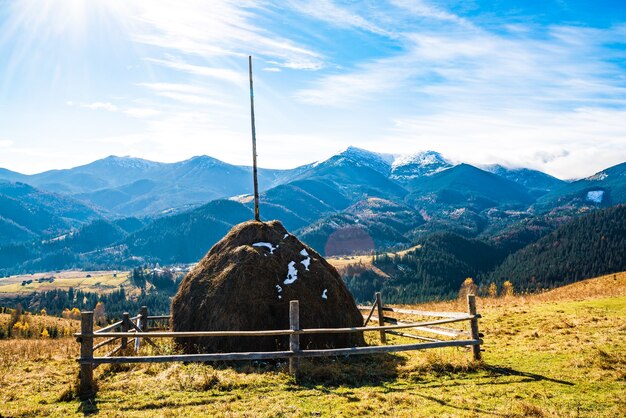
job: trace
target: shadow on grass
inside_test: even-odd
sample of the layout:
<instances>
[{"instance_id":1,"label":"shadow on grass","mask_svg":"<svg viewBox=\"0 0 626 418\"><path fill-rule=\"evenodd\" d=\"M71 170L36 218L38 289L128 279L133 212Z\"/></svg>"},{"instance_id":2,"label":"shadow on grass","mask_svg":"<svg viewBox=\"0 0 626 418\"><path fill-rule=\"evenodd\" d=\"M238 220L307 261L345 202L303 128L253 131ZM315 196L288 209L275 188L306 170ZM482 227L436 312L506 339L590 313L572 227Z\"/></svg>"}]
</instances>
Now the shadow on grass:
<instances>
[{"instance_id":1,"label":"shadow on grass","mask_svg":"<svg viewBox=\"0 0 626 418\"><path fill-rule=\"evenodd\" d=\"M490 377L513 376L517 376L525 378L524 382L525 381L548 381L554 383L570 386L574 386L574 383L562 380L552 378L538 374L520 371L507 367L485 365L483 369L490 374Z\"/></svg>"},{"instance_id":2,"label":"shadow on grass","mask_svg":"<svg viewBox=\"0 0 626 418\"><path fill-rule=\"evenodd\" d=\"M356 388L367 386L377 386L383 383L395 380L399 374L398 368L406 363L406 358L395 354L377 354L373 355L334 357L320 358L301 360L299 371L295 381L299 385L306 387L314 387L334 388L340 386Z\"/></svg>"},{"instance_id":3,"label":"shadow on grass","mask_svg":"<svg viewBox=\"0 0 626 418\"><path fill-rule=\"evenodd\" d=\"M516 370L508 367L488 365L483 363L475 368L467 370L447 371L443 373L435 371L435 379L443 375L450 375L456 372L463 373L458 375L456 383L451 383L448 381L444 384L431 384L417 376L412 376L410 379L415 383L423 383L424 387L433 388L445 387L465 384L458 379L465 379L472 380L472 385L479 386L508 385L515 383L526 383L544 381L569 386L574 386L574 383L562 380L551 378L543 375ZM490 380L475 382L477 372L486 377L493 379L505 377L520 377L521 379L514 381L509 380L497 381Z\"/></svg>"},{"instance_id":4,"label":"shadow on grass","mask_svg":"<svg viewBox=\"0 0 626 418\"><path fill-rule=\"evenodd\" d=\"M84 416L88 416L98 414L99 410L97 404L97 402L95 396L94 396L81 400L81 402L78 411L83 413Z\"/></svg>"},{"instance_id":5,"label":"shadow on grass","mask_svg":"<svg viewBox=\"0 0 626 418\"><path fill-rule=\"evenodd\" d=\"M470 407L459 406L454 404L450 402L445 401L432 396L425 395L417 393L415 393L412 395L417 396L429 401L434 402L442 406L468 412L470 411L476 414L483 414L491 416L512 416L508 413L500 414L493 411L490 411L478 408Z\"/></svg>"}]
</instances>

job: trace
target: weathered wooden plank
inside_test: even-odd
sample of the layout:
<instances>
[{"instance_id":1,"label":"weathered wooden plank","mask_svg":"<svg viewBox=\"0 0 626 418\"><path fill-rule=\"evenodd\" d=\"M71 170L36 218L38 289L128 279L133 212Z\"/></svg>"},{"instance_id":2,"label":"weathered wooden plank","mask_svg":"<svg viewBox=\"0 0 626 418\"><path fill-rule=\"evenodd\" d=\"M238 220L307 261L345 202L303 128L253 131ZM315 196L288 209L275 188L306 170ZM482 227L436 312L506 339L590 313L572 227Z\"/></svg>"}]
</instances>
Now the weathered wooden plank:
<instances>
[{"instance_id":1,"label":"weathered wooden plank","mask_svg":"<svg viewBox=\"0 0 626 418\"><path fill-rule=\"evenodd\" d=\"M419 330L452 337L456 337L462 335L470 336L471 334L466 331L432 325L428 326L420 326L414 325L413 328ZM393 318L389 318L385 317L385 321L391 322L393 324L405 326L409 327L410 323L401 322ZM462 320L468 320L472 318L468 317ZM379 318L374 317L375 320Z\"/></svg>"},{"instance_id":2,"label":"weathered wooden plank","mask_svg":"<svg viewBox=\"0 0 626 418\"><path fill-rule=\"evenodd\" d=\"M94 345L93 349L94 351L99 348L103 346L107 345L121 338L122 337L113 337Z\"/></svg>"},{"instance_id":3,"label":"weathered wooden plank","mask_svg":"<svg viewBox=\"0 0 626 418\"><path fill-rule=\"evenodd\" d=\"M151 320L159 320L170 319L171 317L171 315L158 315L154 316L148 316L148 319Z\"/></svg>"},{"instance_id":4,"label":"weathered wooden plank","mask_svg":"<svg viewBox=\"0 0 626 418\"><path fill-rule=\"evenodd\" d=\"M470 322L471 335L473 339L479 340L480 336L479 333L478 323L478 319L476 305L475 295L467 295L468 310L469 314L473 317ZM481 361L481 352L479 344L472 347L473 356L474 360Z\"/></svg>"},{"instance_id":5,"label":"weathered wooden plank","mask_svg":"<svg viewBox=\"0 0 626 418\"><path fill-rule=\"evenodd\" d=\"M372 306L366 319L364 323L363 322L363 326L367 326L377 306L376 301Z\"/></svg>"},{"instance_id":6,"label":"weathered wooden plank","mask_svg":"<svg viewBox=\"0 0 626 418\"><path fill-rule=\"evenodd\" d=\"M81 360L80 361L79 384L79 395L81 399L89 399L95 392L95 387L93 379L93 369L94 365L93 358L93 311L83 311L81 314L81 326L80 349Z\"/></svg>"},{"instance_id":7,"label":"weathered wooden plank","mask_svg":"<svg viewBox=\"0 0 626 418\"><path fill-rule=\"evenodd\" d=\"M172 332L151 332L147 333L125 332L111 332L98 334L97 337L112 337L116 336L133 338L137 337L164 338L170 338L175 337L179 338L194 337L213 337L236 336L269 336L299 334L300 335L332 333L347 333L369 331L392 330L398 329L420 327L465 321L473 318L470 316L466 316L462 318L452 318L430 321L373 327L330 328L291 330L271 330L249 331L194 331ZM75 335L80 336L80 334Z\"/></svg>"},{"instance_id":8,"label":"weathered wooden plank","mask_svg":"<svg viewBox=\"0 0 626 418\"><path fill-rule=\"evenodd\" d=\"M107 353L104 357L110 357L112 356L121 350L122 350L123 346L120 344L119 346L112 350Z\"/></svg>"},{"instance_id":9,"label":"weathered wooden plank","mask_svg":"<svg viewBox=\"0 0 626 418\"><path fill-rule=\"evenodd\" d=\"M119 321L117 322L116 322L103 328L97 329L99 330L94 331L94 335L95 334L102 332L106 332L121 326L121 325L123 321Z\"/></svg>"},{"instance_id":10,"label":"weathered wooden plank","mask_svg":"<svg viewBox=\"0 0 626 418\"><path fill-rule=\"evenodd\" d=\"M380 333L380 337L381 343L385 344L386 343L386 339L385 330L380 328L384 326L383 306L382 301L381 293L377 291L375 295L376 299L376 304L378 308L378 315Z\"/></svg>"},{"instance_id":11,"label":"weathered wooden plank","mask_svg":"<svg viewBox=\"0 0 626 418\"><path fill-rule=\"evenodd\" d=\"M132 323L128 312L124 312L123 314L122 325L122 334L128 333L130 327ZM122 349L126 349L128 343L128 339L127 336L122 336L121 344L122 348ZM103 333L101 334L105 334L107 333Z\"/></svg>"},{"instance_id":12,"label":"weathered wooden plank","mask_svg":"<svg viewBox=\"0 0 626 418\"><path fill-rule=\"evenodd\" d=\"M290 323L290 329L295 331L300 329L299 316L299 300L294 300L290 302L290 309L289 313ZM291 334L290 337L290 351L295 353L300 351L300 342L298 334ZM299 358L295 357L291 357L289 360L289 364L290 374L297 376L298 371L299 367Z\"/></svg>"},{"instance_id":13,"label":"weathered wooden plank","mask_svg":"<svg viewBox=\"0 0 626 418\"><path fill-rule=\"evenodd\" d=\"M389 334L410 338L428 341L434 342L438 342L442 340L440 340L432 338L411 334L395 331L388 331Z\"/></svg>"},{"instance_id":14,"label":"weathered wooden plank","mask_svg":"<svg viewBox=\"0 0 626 418\"><path fill-rule=\"evenodd\" d=\"M385 307L384 311L394 312L404 314L424 316L441 317L447 317L451 318L458 317L464 317L468 314L461 312L447 312L429 311L413 310L398 308L389 308Z\"/></svg>"},{"instance_id":15,"label":"weathered wooden plank","mask_svg":"<svg viewBox=\"0 0 626 418\"><path fill-rule=\"evenodd\" d=\"M136 338L135 351L138 352L139 350L139 343L136 342L140 340L139 334L148 334L144 332L143 332L140 327L131 321L130 326L134 328L136 332L134 334L135 340ZM142 335L141 338L143 338L148 343L158 350L159 348L149 337Z\"/></svg>"},{"instance_id":16,"label":"weathered wooden plank","mask_svg":"<svg viewBox=\"0 0 626 418\"><path fill-rule=\"evenodd\" d=\"M145 356L111 357L96 357L89 360L96 364L117 363L146 363L173 362L177 361L188 362L225 361L248 360L261 360L296 357L301 358L371 354L386 353L427 349L434 348L468 346L478 345L483 342L479 340L456 340L452 341L432 342L415 344L393 345L362 347L342 348L318 350L302 350L295 352L291 351L231 353L197 354L185 355ZM81 358L79 362L87 361Z\"/></svg>"}]
</instances>

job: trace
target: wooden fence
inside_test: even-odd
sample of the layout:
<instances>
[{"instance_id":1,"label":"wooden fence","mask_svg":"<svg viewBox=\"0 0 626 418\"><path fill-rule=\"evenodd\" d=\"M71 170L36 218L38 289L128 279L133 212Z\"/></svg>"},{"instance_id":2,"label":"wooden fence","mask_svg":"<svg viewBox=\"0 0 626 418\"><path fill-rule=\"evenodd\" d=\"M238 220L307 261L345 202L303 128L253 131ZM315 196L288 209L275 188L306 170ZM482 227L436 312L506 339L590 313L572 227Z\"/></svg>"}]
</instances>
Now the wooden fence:
<instances>
[{"instance_id":1,"label":"wooden fence","mask_svg":"<svg viewBox=\"0 0 626 418\"><path fill-rule=\"evenodd\" d=\"M94 368L101 364L138 363L231 361L240 360L263 360L289 358L289 372L297 375L300 358L400 352L443 347L471 347L475 361L481 359L481 335L478 329L478 320L481 316L476 312L475 295L467 295L468 312L438 312L411 310L387 307L383 305L380 293L376 293L376 300L372 307L358 307L368 313L363 327L306 329L299 329L299 301L290 301L290 330L230 331L200 331L178 332L166 331L167 326L149 327L150 323L169 321L170 315L156 316L149 316L147 307L142 307L139 315L132 317L127 313L123 314L122 320L94 331L93 312L81 312L81 332L74 334L81 345L80 352L79 394L83 398L91 396L95 390L93 375ZM277 335L290 335L289 351L215 353L140 356L130 355L133 350L138 355L141 340L153 346L158 354L158 347L152 339L160 338L279 336ZM345 348L301 350L299 344L300 335L339 333L353 333L366 331L375 331L380 333L381 344L387 344L387 334L424 341L419 343ZM385 311L405 315L440 318L435 320L415 322L402 322L394 318L385 316ZM469 320L469 331L443 327L445 325ZM94 352L119 341L119 345L105 354L96 356ZM418 335L425 333L455 338L450 340L445 340ZM378 320L378 326L366 326L371 320ZM417 334L402 332L412 328ZM129 339L134 340L134 345L129 347ZM105 339L95 345L95 339ZM376 310L378 316L372 316Z\"/></svg>"}]
</instances>

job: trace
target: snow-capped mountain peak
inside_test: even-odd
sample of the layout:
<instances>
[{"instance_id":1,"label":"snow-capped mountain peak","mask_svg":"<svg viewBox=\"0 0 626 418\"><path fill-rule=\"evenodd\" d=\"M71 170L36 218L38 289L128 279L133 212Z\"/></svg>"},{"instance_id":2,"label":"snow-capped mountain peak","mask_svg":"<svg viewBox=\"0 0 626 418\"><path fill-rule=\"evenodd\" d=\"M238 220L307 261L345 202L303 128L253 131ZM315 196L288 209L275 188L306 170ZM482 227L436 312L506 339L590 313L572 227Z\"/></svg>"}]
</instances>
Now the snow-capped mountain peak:
<instances>
[{"instance_id":1,"label":"snow-capped mountain peak","mask_svg":"<svg viewBox=\"0 0 626 418\"><path fill-rule=\"evenodd\" d=\"M101 160L97 161L91 164L95 164L99 162L104 165L111 166L128 169L143 169L150 168L160 165L158 163L140 158L125 156L120 157L120 156L111 155Z\"/></svg>"},{"instance_id":2,"label":"snow-capped mountain peak","mask_svg":"<svg viewBox=\"0 0 626 418\"><path fill-rule=\"evenodd\" d=\"M428 150L413 154L403 155L396 158L392 164L391 178L398 180L408 180L424 176L429 176L454 166L439 153L435 151Z\"/></svg>"},{"instance_id":3,"label":"snow-capped mountain peak","mask_svg":"<svg viewBox=\"0 0 626 418\"><path fill-rule=\"evenodd\" d=\"M392 163L394 160L395 156L390 154L378 153L355 147L349 146L347 149L329 158L329 159L318 162L313 165L314 167L325 164L336 166L340 166L344 164L349 164L361 167L367 167L387 176L390 172Z\"/></svg>"}]
</instances>

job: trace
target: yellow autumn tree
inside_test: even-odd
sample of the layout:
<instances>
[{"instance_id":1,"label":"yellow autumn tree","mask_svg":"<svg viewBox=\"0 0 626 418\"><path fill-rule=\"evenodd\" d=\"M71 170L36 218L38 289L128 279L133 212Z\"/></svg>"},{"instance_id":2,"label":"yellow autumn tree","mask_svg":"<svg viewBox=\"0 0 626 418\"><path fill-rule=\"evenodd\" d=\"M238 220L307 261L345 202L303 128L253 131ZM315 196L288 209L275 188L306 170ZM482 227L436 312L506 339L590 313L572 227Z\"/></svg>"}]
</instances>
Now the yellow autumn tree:
<instances>
[{"instance_id":1,"label":"yellow autumn tree","mask_svg":"<svg viewBox=\"0 0 626 418\"><path fill-rule=\"evenodd\" d=\"M488 289L488 294L490 298L496 298L497 296L497 287L495 283L491 282Z\"/></svg>"},{"instance_id":2,"label":"yellow autumn tree","mask_svg":"<svg viewBox=\"0 0 626 418\"><path fill-rule=\"evenodd\" d=\"M45 308L42 308L40 312L40 315L45 316L47 315L47 312Z\"/></svg>"},{"instance_id":3,"label":"yellow autumn tree","mask_svg":"<svg viewBox=\"0 0 626 418\"><path fill-rule=\"evenodd\" d=\"M99 301L96 305L94 309L94 322L98 325L102 325L106 323L105 307L103 302Z\"/></svg>"},{"instance_id":4,"label":"yellow autumn tree","mask_svg":"<svg viewBox=\"0 0 626 418\"><path fill-rule=\"evenodd\" d=\"M62 312L62 318L66 319L70 319L71 313L71 311L67 308L65 308Z\"/></svg>"},{"instance_id":5,"label":"yellow autumn tree","mask_svg":"<svg viewBox=\"0 0 626 418\"><path fill-rule=\"evenodd\" d=\"M48 330L45 328L44 327L40 334L42 338L48 338L49 336Z\"/></svg>"},{"instance_id":6,"label":"yellow autumn tree","mask_svg":"<svg viewBox=\"0 0 626 418\"><path fill-rule=\"evenodd\" d=\"M508 280L503 283L502 289L501 296L508 297L510 297L514 295L514 291L513 284L509 281Z\"/></svg>"},{"instance_id":7,"label":"yellow autumn tree","mask_svg":"<svg viewBox=\"0 0 626 418\"><path fill-rule=\"evenodd\" d=\"M478 290L478 286L474 283L473 279L468 277L463 282L459 291L459 299L463 299L462 300L466 299L467 295L471 294L476 295Z\"/></svg>"},{"instance_id":8,"label":"yellow autumn tree","mask_svg":"<svg viewBox=\"0 0 626 418\"><path fill-rule=\"evenodd\" d=\"M79 309L75 307L70 311L70 318L73 319L80 319L81 315L81 313Z\"/></svg>"},{"instance_id":9,"label":"yellow autumn tree","mask_svg":"<svg viewBox=\"0 0 626 418\"><path fill-rule=\"evenodd\" d=\"M29 337L30 335L30 327L28 323L29 322L16 322L13 326L12 331L13 329L13 335L16 336L25 337Z\"/></svg>"}]
</instances>

